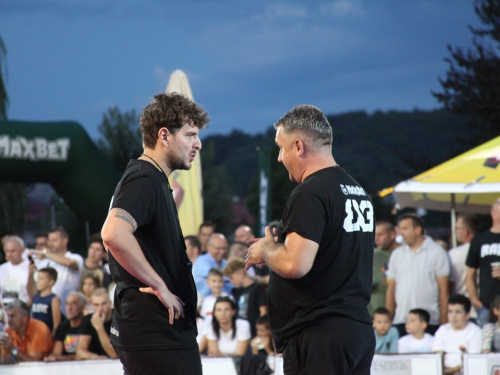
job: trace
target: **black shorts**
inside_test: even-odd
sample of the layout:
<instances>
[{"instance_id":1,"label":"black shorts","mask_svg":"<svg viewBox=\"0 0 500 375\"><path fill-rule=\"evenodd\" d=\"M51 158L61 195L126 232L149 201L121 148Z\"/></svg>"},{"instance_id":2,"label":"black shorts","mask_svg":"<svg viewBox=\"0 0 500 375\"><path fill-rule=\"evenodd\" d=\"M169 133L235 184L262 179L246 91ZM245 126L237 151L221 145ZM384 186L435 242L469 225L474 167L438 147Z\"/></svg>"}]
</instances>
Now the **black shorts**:
<instances>
[{"instance_id":1,"label":"black shorts","mask_svg":"<svg viewBox=\"0 0 500 375\"><path fill-rule=\"evenodd\" d=\"M122 364L124 371L124 375L162 375L166 374L171 375L202 375L202 365L198 347L190 349L155 350L126 351L115 349Z\"/></svg>"},{"instance_id":2,"label":"black shorts","mask_svg":"<svg viewBox=\"0 0 500 375\"><path fill-rule=\"evenodd\" d=\"M352 375L369 375L375 348L375 335L371 325L352 320L344 317L333 317L315 321L305 326L303 330L293 336L286 339L283 354L285 375Z\"/></svg>"}]
</instances>

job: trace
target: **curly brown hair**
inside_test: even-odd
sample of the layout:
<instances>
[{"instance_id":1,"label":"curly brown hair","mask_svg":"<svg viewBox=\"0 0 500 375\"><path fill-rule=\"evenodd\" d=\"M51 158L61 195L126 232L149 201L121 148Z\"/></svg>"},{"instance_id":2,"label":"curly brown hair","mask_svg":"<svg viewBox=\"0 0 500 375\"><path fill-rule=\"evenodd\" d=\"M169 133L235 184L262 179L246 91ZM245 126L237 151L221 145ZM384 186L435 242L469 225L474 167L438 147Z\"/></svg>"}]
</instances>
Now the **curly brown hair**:
<instances>
[{"instance_id":1,"label":"curly brown hair","mask_svg":"<svg viewBox=\"0 0 500 375\"><path fill-rule=\"evenodd\" d=\"M170 133L174 134L188 122L197 128L202 129L206 127L210 120L207 113L198 105L183 95L176 93L162 93L154 95L153 100L143 109L140 120L140 128L142 133L143 143L145 147L154 149L156 145L159 130L164 127L168 129Z\"/></svg>"}]
</instances>

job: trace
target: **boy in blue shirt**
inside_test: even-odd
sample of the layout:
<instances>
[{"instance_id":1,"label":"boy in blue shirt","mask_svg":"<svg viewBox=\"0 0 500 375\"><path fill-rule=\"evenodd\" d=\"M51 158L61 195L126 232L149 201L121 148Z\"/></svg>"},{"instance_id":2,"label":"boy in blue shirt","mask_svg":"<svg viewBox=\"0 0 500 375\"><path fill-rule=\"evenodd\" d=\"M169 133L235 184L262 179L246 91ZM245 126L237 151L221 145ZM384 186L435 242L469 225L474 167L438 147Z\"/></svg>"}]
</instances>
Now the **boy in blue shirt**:
<instances>
[{"instance_id":1,"label":"boy in blue shirt","mask_svg":"<svg viewBox=\"0 0 500 375\"><path fill-rule=\"evenodd\" d=\"M374 311L372 319L376 341L375 354L393 354L397 353L399 334L396 328L392 326L392 320L389 311L385 308L379 308Z\"/></svg>"}]
</instances>

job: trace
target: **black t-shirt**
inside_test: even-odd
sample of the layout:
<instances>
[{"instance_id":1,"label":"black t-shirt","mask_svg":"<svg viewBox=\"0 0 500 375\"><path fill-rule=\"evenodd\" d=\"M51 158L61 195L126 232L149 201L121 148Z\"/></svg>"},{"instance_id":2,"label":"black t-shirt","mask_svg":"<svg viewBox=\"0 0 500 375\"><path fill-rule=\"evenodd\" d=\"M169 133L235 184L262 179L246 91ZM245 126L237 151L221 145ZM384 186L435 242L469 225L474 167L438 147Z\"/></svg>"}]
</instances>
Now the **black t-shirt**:
<instances>
[{"instance_id":1,"label":"black t-shirt","mask_svg":"<svg viewBox=\"0 0 500 375\"><path fill-rule=\"evenodd\" d=\"M294 189L287 202L277 229L280 244L285 241L287 233L295 232L302 237L318 243L319 247L311 269L305 276L299 279L286 279L271 271L268 293L268 304L271 327L278 353L283 350L284 339L298 332L309 322L330 316L344 316L363 323L372 324L367 308L371 293L375 219L371 201L359 184L340 167L330 167L318 171L307 177L305 181Z\"/></svg>"},{"instance_id":2,"label":"black t-shirt","mask_svg":"<svg viewBox=\"0 0 500 375\"><path fill-rule=\"evenodd\" d=\"M466 266L473 268L479 268L479 277L480 301L486 308L490 308L490 304L494 297L500 294L500 280L492 278L491 273L491 262L500 262L500 234L494 233L488 230L476 235L472 240L470 244L469 251L466 262Z\"/></svg>"},{"instance_id":3,"label":"black t-shirt","mask_svg":"<svg viewBox=\"0 0 500 375\"><path fill-rule=\"evenodd\" d=\"M146 350L151 349L188 348L197 347L196 309L197 295L192 273L192 264L188 258L175 204L166 176L149 162L132 159L114 193L111 208L122 208L133 216L139 228L133 233L148 262L163 280L170 292L179 297L185 304L183 308L185 317L174 320L174 324L170 326L168 311L155 295L140 292L138 288L146 286L125 270L109 252L110 272L116 284L111 340L114 346L123 350Z\"/></svg>"},{"instance_id":4,"label":"black t-shirt","mask_svg":"<svg viewBox=\"0 0 500 375\"><path fill-rule=\"evenodd\" d=\"M91 322L92 314L90 314L83 317L81 327L81 335L91 335L91 340L88 349L91 352L100 355L108 356L100 342L98 334ZM104 327L107 334L110 335L111 324L111 320L104 323Z\"/></svg>"},{"instance_id":5,"label":"black t-shirt","mask_svg":"<svg viewBox=\"0 0 500 375\"><path fill-rule=\"evenodd\" d=\"M233 288L232 294L238 306L238 317L249 321L251 330L252 337L256 337L256 328L255 324L260 315L260 306L267 306L267 295L262 285L254 283L247 287L237 288Z\"/></svg>"},{"instance_id":6,"label":"black t-shirt","mask_svg":"<svg viewBox=\"0 0 500 375\"><path fill-rule=\"evenodd\" d=\"M64 321L60 323L56 330L54 337L54 341L61 341L63 344L63 355L71 355L76 354L76 350L77 348L80 335L83 333L83 324L81 324L77 327L72 327L69 319Z\"/></svg>"}]
</instances>

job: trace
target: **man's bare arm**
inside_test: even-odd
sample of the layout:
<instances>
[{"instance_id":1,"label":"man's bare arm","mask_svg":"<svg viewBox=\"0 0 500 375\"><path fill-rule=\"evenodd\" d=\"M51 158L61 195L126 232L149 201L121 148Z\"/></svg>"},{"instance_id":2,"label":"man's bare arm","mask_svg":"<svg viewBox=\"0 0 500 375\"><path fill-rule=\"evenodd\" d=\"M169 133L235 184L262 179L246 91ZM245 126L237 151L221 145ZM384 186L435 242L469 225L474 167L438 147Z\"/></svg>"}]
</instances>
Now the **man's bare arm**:
<instances>
[{"instance_id":1,"label":"man's bare arm","mask_svg":"<svg viewBox=\"0 0 500 375\"><path fill-rule=\"evenodd\" d=\"M145 257L133 233L137 228L137 223L129 213L122 209L114 208L109 212L101 232L103 241L106 247L121 266L133 276L151 288L151 293L156 295L169 311L170 317L170 324L173 324L173 319L183 315L183 302L169 291L165 283L157 273L151 266Z\"/></svg>"},{"instance_id":2,"label":"man's bare arm","mask_svg":"<svg viewBox=\"0 0 500 375\"><path fill-rule=\"evenodd\" d=\"M466 284L467 292L468 292L471 303L474 307L478 309L483 307L483 305L479 299L477 294L476 275L477 272L476 268L468 267L467 266L466 280Z\"/></svg>"},{"instance_id":3,"label":"man's bare arm","mask_svg":"<svg viewBox=\"0 0 500 375\"><path fill-rule=\"evenodd\" d=\"M266 227L266 237L255 241L248 250L246 260L246 269L248 270L252 264L260 265L265 263L275 272L284 278L295 279L304 277L311 270L319 245L315 242L307 239L294 232L288 233L284 244L280 244L276 242L268 227Z\"/></svg>"},{"instance_id":4,"label":"man's bare arm","mask_svg":"<svg viewBox=\"0 0 500 375\"><path fill-rule=\"evenodd\" d=\"M440 319L440 324L444 324L448 322L448 316L447 312L449 295L449 276L444 276L442 277L438 277L436 278L438 286L439 294Z\"/></svg>"},{"instance_id":5,"label":"man's bare arm","mask_svg":"<svg viewBox=\"0 0 500 375\"><path fill-rule=\"evenodd\" d=\"M396 281L392 279L389 279L387 283L386 298L386 308L390 313L392 318L394 318L396 305L395 296Z\"/></svg>"}]
</instances>

